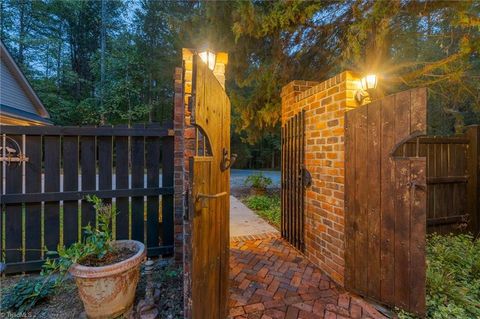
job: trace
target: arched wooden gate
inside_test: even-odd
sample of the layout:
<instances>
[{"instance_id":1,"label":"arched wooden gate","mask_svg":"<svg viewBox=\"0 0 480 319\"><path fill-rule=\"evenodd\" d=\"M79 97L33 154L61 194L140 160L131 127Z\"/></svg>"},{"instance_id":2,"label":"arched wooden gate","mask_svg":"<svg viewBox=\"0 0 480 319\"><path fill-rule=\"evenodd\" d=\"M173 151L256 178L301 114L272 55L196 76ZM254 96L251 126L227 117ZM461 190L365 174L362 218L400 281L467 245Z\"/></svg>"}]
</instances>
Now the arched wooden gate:
<instances>
[{"instance_id":1,"label":"arched wooden gate","mask_svg":"<svg viewBox=\"0 0 480 319\"><path fill-rule=\"evenodd\" d=\"M190 177L189 218L191 222L192 243L191 254L191 292L192 298L191 317L197 319L220 319L227 318L228 312L229 229L229 199L230 189L229 185L230 174L229 170L230 160L230 102L224 89L213 73L208 69L207 65L194 56L193 60L192 106L191 123L197 127L196 142L196 156L190 157Z\"/></svg>"},{"instance_id":2,"label":"arched wooden gate","mask_svg":"<svg viewBox=\"0 0 480 319\"><path fill-rule=\"evenodd\" d=\"M426 134L426 89L421 88L402 92L380 99L346 113L345 157L345 222L346 238L345 257L346 261L345 282L347 288L375 300L420 314L425 314L425 270L426 198L426 157L394 157L394 151L411 137Z\"/></svg>"}]
</instances>

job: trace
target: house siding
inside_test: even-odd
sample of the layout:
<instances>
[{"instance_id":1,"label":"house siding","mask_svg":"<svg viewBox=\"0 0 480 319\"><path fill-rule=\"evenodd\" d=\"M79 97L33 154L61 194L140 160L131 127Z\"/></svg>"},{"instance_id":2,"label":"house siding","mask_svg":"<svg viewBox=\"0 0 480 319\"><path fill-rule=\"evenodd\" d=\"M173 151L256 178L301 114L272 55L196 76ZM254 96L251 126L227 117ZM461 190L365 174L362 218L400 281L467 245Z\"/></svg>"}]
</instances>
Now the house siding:
<instances>
[{"instance_id":1,"label":"house siding","mask_svg":"<svg viewBox=\"0 0 480 319\"><path fill-rule=\"evenodd\" d=\"M0 97L0 104L6 105L21 110L32 113L37 114L37 110L36 109L29 98L28 98L18 82L13 76L10 70L2 59L0 66L0 88L1 92Z\"/></svg>"}]
</instances>

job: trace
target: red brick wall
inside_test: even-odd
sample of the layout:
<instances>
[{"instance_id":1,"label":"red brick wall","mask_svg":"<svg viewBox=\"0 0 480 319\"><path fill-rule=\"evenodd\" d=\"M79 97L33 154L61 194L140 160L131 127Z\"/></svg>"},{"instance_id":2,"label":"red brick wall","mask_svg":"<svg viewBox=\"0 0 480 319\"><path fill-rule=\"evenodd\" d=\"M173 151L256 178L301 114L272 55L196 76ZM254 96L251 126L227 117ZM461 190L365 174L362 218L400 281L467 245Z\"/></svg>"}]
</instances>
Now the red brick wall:
<instances>
[{"instance_id":1,"label":"red brick wall","mask_svg":"<svg viewBox=\"0 0 480 319\"><path fill-rule=\"evenodd\" d=\"M345 111L357 106L353 96L357 88L358 77L351 72L347 71L320 83L304 81L294 81L282 88L282 126L291 117L301 110L305 110L305 131L306 135L305 156L305 164L312 176L312 186L306 190L305 231L305 252L307 257L322 269L335 281L340 284L344 284L344 137L344 117Z\"/></svg>"}]
</instances>

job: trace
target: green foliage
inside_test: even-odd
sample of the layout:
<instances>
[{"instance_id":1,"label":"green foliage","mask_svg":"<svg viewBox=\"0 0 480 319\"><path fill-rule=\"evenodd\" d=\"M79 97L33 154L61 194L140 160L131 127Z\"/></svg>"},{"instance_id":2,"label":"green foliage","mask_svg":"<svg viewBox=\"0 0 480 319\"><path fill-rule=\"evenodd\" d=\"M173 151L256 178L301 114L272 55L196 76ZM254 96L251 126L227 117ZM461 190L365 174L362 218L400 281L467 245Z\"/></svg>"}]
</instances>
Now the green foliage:
<instances>
[{"instance_id":1,"label":"green foliage","mask_svg":"<svg viewBox=\"0 0 480 319\"><path fill-rule=\"evenodd\" d=\"M437 319L460 318L480 318L480 240L473 240L473 236L463 235L453 235L447 236L433 235L428 238L427 253L427 317Z\"/></svg>"},{"instance_id":2,"label":"green foliage","mask_svg":"<svg viewBox=\"0 0 480 319\"><path fill-rule=\"evenodd\" d=\"M251 187L257 189L265 189L272 184L272 179L263 175L263 173L256 173L258 174L253 174L248 176L245 180L245 183L244 181L245 186Z\"/></svg>"},{"instance_id":3,"label":"green foliage","mask_svg":"<svg viewBox=\"0 0 480 319\"><path fill-rule=\"evenodd\" d=\"M93 204L97 214L98 220L98 226L94 227L87 225L84 229L84 241L75 243L67 248L58 246L58 252L50 251L46 252L49 256L58 254L59 257L55 259L47 258L42 268L41 277L34 279L22 279L3 294L0 307L2 311L10 310L22 313L28 311L39 302L55 293L57 288L61 286L65 279L69 269L74 263L81 263L82 259L89 257L101 259L109 252L115 251L112 245L112 233L111 229L112 221L115 211L111 205L105 205L97 196L87 196L87 201Z\"/></svg>"},{"instance_id":4,"label":"green foliage","mask_svg":"<svg viewBox=\"0 0 480 319\"><path fill-rule=\"evenodd\" d=\"M281 217L281 204L280 197L276 195L255 195L249 197L245 199L245 202L248 207L253 210L260 216L264 218L272 224L276 226L277 228L280 227Z\"/></svg>"},{"instance_id":5,"label":"green foliage","mask_svg":"<svg viewBox=\"0 0 480 319\"><path fill-rule=\"evenodd\" d=\"M480 318L480 239L475 239L469 235L442 235L432 234L427 239L427 253L426 292L427 312L426 317L433 319L448 319L452 318L461 319L471 319ZM396 310L399 319L413 319L418 317L399 309Z\"/></svg>"}]
</instances>

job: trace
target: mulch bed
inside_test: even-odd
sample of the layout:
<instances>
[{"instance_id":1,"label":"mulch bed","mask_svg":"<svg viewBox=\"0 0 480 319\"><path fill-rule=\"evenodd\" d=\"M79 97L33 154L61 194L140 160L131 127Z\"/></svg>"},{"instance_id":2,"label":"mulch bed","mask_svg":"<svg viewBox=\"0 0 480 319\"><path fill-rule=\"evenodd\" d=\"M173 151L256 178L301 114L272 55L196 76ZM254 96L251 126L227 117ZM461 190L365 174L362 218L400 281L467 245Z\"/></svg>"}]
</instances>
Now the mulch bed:
<instances>
[{"instance_id":1,"label":"mulch bed","mask_svg":"<svg viewBox=\"0 0 480 319\"><path fill-rule=\"evenodd\" d=\"M172 319L183 318L183 273L182 268L173 264L171 259L157 259L152 274L152 280L155 291L157 297L155 306L158 310L159 318L166 319ZM85 318L84 314L83 305L78 295L75 283L72 279L67 279L56 295L49 298L36 305L29 313L21 314L17 314L5 312L0 312L0 318L28 318L51 319L70 319ZM1 294L7 289L23 278L34 278L39 276L37 274L0 277L0 284ZM142 268L142 275L136 291L135 306L145 297L146 277L143 273L143 265ZM134 314L129 317L138 318L140 317Z\"/></svg>"}]
</instances>

